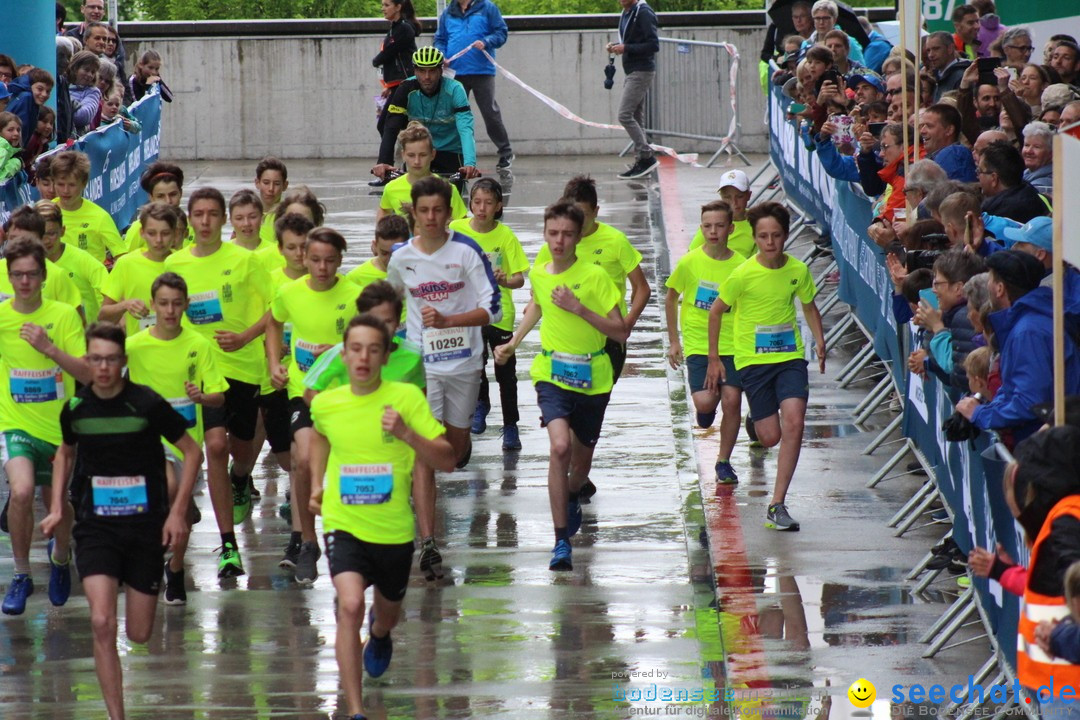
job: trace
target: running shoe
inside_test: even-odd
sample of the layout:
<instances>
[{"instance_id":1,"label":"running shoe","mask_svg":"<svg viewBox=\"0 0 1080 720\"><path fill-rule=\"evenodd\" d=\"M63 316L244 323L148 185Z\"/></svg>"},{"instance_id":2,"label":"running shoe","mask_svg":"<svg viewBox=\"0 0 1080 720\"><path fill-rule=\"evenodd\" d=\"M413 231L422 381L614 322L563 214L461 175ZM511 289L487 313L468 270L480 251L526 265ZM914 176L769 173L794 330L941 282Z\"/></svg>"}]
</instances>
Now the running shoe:
<instances>
[{"instance_id":1,"label":"running shoe","mask_svg":"<svg viewBox=\"0 0 1080 720\"><path fill-rule=\"evenodd\" d=\"M219 555L218 576L221 579L245 575L241 558L236 545L232 543L226 543L221 547L221 551Z\"/></svg>"},{"instance_id":2,"label":"running shoe","mask_svg":"<svg viewBox=\"0 0 1080 720\"><path fill-rule=\"evenodd\" d=\"M249 486L249 493L252 500L256 501L261 499L261 493L254 484L253 475L249 474L248 476Z\"/></svg>"},{"instance_id":3,"label":"running shoe","mask_svg":"<svg viewBox=\"0 0 1080 720\"><path fill-rule=\"evenodd\" d=\"M572 537L579 532L582 522L582 510L580 502L571 500L568 504L567 517L568 518L567 527L568 536Z\"/></svg>"},{"instance_id":4,"label":"running shoe","mask_svg":"<svg viewBox=\"0 0 1080 720\"><path fill-rule=\"evenodd\" d=\"M279 564L280 568L292 570L296 568L302 545L301 543L295 543L290 542L285 549L283 557Z\"/></svg>"},{"instance_id":5,"label":"running shoe","mask_svg":"<svg viewBox=\"0 0 1080 720\"><path fill-rule=\"evenodd\" d=\"M502 438L502 451L518 451L522 449L518 427L515 425L504 425L501 430Z\"/></svg>"},{"instance_id":6,"label":"running shoe","mask_svg":"<svg viewBox=\"0 0 1080 720\"><path fill-rule=\"evenodd\" d=\"M455 465L456 469L464 469L469 463L471 459L473 448L471 442L466 453L462 459Z\"/></svg>"},{"instance_id":7,"label":"running shoe","mask_svg":"<svg viewBox=\"0 0 1080 720\"><path fill-rule=\"evenodd\" d=\"M297 583L304 586L311 586L318 575L317 563L321 556L321 550L316 542L304 542L301 546L296 560L294 577Z\"/></svg>"},{"instance_id":8,"label":"running shoe","mask_svg":"<svg viewBox=\"0 0 1080 720\"><path fill-rule=\"evenodd\" d=\"M715 465L715 470L717 482L724 485L737 484L739 479L729 461L718 461Z\"/></svg>"},{"instance_id":9,"label":"running shoe","mask_svg":"<svg viewBox=\"0 0 1080 720\"><path fill-rule=\"evenodd\" d=\"M51 604L58 607L65 605L70 596L71 590L71 572L70 551L68 560L63 564L54 564L53 557L54 539L50 539L47 545L47 555L50 568L50 576L48 590L48 594Z\"/></svg>"},{"instance_id":10,"label":"running shoe","mask_svg":"<svg viewBox=\"0 0 1080 720\"><path fill-rule=\"evenodd\" d=\"M549 565L549 570L554 571L570 571L573 569L572 560L572 549L570 543L566 540L560 540L557 541L553 549L551 559Z\"/></svg>"},{"instance_id":11,"label":"running shoe","mask_svg":"<svg viewBox=\"0 0 1080 720\"><path fill-rule=\"evenodd\" d=\"M472 434L483 434L487 427L486 418L490 410L490 404L486 403L482 401L478 401L475 409L471 427Z\"/></svg>"},{"instance_id":12,"label":"running shoe","mask_svg":"<svg viewBox=\"0 0 1080 720\"><path fill-rule=\"evenodd\" d=\"M433 538L429 538L423 542L419 560L419 567L428 582L444 578L444 572L442 566L442 556Z\"/></svg>"},{"instance_id":13,"label":"running shoe","mask_svg":"<svg viewBox=\"0 0 1080 720\"><path fill-rule=\"evenodd\" d=\"M279 517L283 520L291 523L291 505L288 501L279 505L278 512Z\"/></svg>"},{"instance_id":14,"label":"running shoe","mask_svg":"<svg viewBox=\"0 0 1080 720\"><path fill-rule=\"evenodd\" d=\"M625 171L616 175L620 179L634 179L643 177L653 172L658 166L658 161L654 156L647 158L639 158L635 164Z\"/></svg>"},{"instance_id":15,"label":"running shoe","mask_svg":"<svg viewBox=\"0 0 1080 720\"><path fill-rule=\"evenodd\" d=\"M501 157L496 164L496 170L508 170L512 167L513 163L516 158L515 154L512 151L509 155Z\"/></svg>"},{"instance_id":16,"label":"running shoe","mask_svg":"<svg viewBox=\"0 0 1080 720\"><path fill-rule=\"evenodd\" d=\"M230 474L230 478L232 486L233 504L233 519L234 525L238 525L242 523L247 519L251 512L252 506L249 483L247 478L238 478Z\"/></svg>"},{"instance_id":17,"label":"running shoe","mask_svg":"<svg viewBox=\"0 0 1080 720\"><path fill-rule=\"evenodd\" d=\"M591 498L596 494L597 490L596 486L588 478L579 491L579 501L582 505L591 503Z\"/></svg>"},{"instance_id":18,"label":"running shoe","mask_svg":"<svg viewBox=\"0 0 1080 720\"><path fill-rule=\"evenodd\" d=\"M26 574L15 574L12 579L2 604L2 613L9 615L22 615L25 611L27 598L33 594L34 588L32 578Z\"/></svg>"},{"instance_id":19,"label":"running shoe","mask_svg":"<svg viewBox=\"0 0 1080 720\"><path fill-rule=\"evenodd\" d=\"M799 531L800 527L799 523L792 518L788 512L785 504L781 503L770 505L768 508L765 527L781 531Z\"/></svg>"},{"instance_id":20,"label":"running shoe","mask_svg":"<svg viewBox=\"0 0 1080 720\"><path fill-rule=\"evenodd\" d=\"M763 446L759 441L756 432L754 423L751 417L747 415L744 423L746 431L750 441L749 447L754 448L762 448Z\"/></svg>"},{"instance_id":21,"label":"running shoe","mask_svg":"<svg viewBox=\"0 0 1080 720\"><path fill-rule=\"evenodd\" d=\"M383 638L376 637L372 631L374 623L374 606L369 610L369 636L363 651L363 662L365 669L370 677L377 678L384 674L392 660L393 646L389 631Z\"/></svg>"},{"instance_id":22,"label":"running shoe","mask_svg":"<svg viewBox=\"0 0 1080 720\"><path fill-rule=\"evenodd\" d=\"M183 569L173 572L169 567L169 562L166 561L164 570L165 584L164 598L163 600L164 604L172 606L181 606L186 605L187 598L185 584L185 573Z\"/></svg>"},{"instance_id":23,"label":"running shoe","mask_svg":"<svg viewBox=\"0 0 1080 720\"><path fill-rule=\"evenodd\" d=\"M716 412L708 413L704 413L696 412L696 420L699 427L703 429L711 427L716 419Z\"/></svg>"}]
</instances>

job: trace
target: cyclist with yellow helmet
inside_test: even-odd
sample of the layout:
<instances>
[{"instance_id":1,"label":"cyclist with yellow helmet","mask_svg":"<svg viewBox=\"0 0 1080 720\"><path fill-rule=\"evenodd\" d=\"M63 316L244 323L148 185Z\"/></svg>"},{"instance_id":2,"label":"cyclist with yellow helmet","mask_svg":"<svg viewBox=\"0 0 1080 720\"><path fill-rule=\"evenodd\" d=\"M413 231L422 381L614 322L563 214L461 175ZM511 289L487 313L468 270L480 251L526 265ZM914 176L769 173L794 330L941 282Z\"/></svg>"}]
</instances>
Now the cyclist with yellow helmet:
<instances>
[{"instance_id":1,"label":"cyclist with yellow helmet","mask_svg":"<svg viewBox=\"0 0 1080 720\"><path fill-rule=\"evenodd\" d=\"M444 55L437 48L426 46L418 49L412 56L415 74L396 87L379 119L377 127L382 136L378 163L370 172L383 179L393 166L395 147L399 133L412 119L423 123L431 133L437 153L430 170L435 173L446 174L461 173L464 178L478 177L474 136L474 121L465 89L458 81L443 76Z\"/></svg>"}]
</instances>

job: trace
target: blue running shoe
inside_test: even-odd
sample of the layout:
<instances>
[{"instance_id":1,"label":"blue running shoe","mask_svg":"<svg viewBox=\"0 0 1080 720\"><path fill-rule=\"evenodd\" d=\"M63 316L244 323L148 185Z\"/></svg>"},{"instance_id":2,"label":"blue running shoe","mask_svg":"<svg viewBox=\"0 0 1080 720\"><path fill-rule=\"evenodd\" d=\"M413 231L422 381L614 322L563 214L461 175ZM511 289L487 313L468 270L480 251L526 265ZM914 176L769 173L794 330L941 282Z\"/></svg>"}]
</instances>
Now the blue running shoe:
<instances>
[{"instance_id":1,"label":"blue running shoe","mask_svg":"<svg viewBox=\"0 0 1080 720\"><path fill-rule=\"evenodd\" d=\"M472 434L483 434L486 430L487 426L486 422L486 418L490 410L490 405L482 401L478 401L475 411L471 427Z\"/></svg>"},{"instance_id":2,"label":"blue running shoe","mask_svg":"<svg viewBox=\"0 0 1080 720\"><path fill-rule=\"evenodd\" d=\"M50 567L50 576L48 590L50 602L57 607L65 605L70 596L71 590L71 569L70 552L68 561L61 565L54 564L53 557L54 540L50 539L47 545L47 554Z\"/></svg>"},{"instance_id":3,"label":"blue running shoe","mask_svg":"<svg viewBox=\"0 0 1080 720\"><path fill-rule=\"evenodd\" d=\"M730 463L726 461L718 461L715 465L715 470L717 482L725 485L738 483L738 478Z\"/></svg>"},{"instance_id":4,"label":"blue running shoe","mask_svg":"<svg viewBox=\"0 0 1080 720\"><path fill-rule=\"evenodd\" d=\"M374 606L369 610L369 636L363 652L363 661L365 669L370 677L377 678L384 674L390 663L393 651L393 644L389 632L382 638L376 637L372 631L374 620Z\"/></svg>"},{"instance_id":5,"label":"blue running shoe","mask_svg":"<svg viewBox=\"0 0 1080 720\"><path fill-rule=\"evenodd\" d=\"M554 571L570 571L573 569L572 560L572 549L570 543L566 540L558 540L553 548L551 560L549 564L549 570Z\"/></svg>"},{"instance_id":6,"label":"blue running shoe","mask_svg":"<svg viewBox=\"0 0 1080 720\"><path fill-rule=\"evenodd\" d=\"M574 501L570 501L568 504L567 516L568 520L567 525L568 536L572 537L579 532L582 522L582 510L580 502Z\"/></svg>"},{"instance_id":7,"label":"blue running shoe","mask_svg":"<svg viewBox=\"0 0 1080 720\"><path fill-rule=\"evenodd\" d=\"M518 427L515 425L505 425L502 429L502 447L503 451L518 451L522 449Z\"/></svg>"},{"instance_id":8,"label":"blue running shoe","mask_svg":"<svg viewBox=\"0 0 1080 720\"><path fill-rule=\"evenodd\" d=\"M22 615L25 611L27 598L33 594L34 588L33 582L28 574L15 574L12 579L2 605L2 613L9 615Z\"/></svg>"}]
</instances>

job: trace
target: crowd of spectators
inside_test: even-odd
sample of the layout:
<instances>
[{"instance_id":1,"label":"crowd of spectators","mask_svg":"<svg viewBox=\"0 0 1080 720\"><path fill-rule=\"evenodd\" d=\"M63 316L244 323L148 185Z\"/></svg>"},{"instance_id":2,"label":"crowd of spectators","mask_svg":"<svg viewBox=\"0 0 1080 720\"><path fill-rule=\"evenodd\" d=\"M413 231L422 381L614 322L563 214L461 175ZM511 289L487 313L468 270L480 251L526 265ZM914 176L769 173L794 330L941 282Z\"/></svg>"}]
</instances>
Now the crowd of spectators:
<instances>
[{"instance_id":1,"label":"crowd of spectators","mask_svg":"<svg viewBox=\"0 0 1080 720\"><path fill-rule=\"evenodd\" d=\"M812 35L778 39L771 79L791 101L787 120L796 124L805 147L817 153L826 172L872 200L875 219L865 232L884 251L895 287L893 308L900 325L912 322L917 330L908 366L914 374L938 377L951 393L958 415L978 428L997 430L1010 447L1031 434L1042 424L1032 407L1052 400L1052 328L1050 272L1052 247L1053 140L1055 133L1080 121L1080 53L1075 38L1058 34L1044 41L1039 58L1031 30L1004 25L989 0L957 7L952 17L955 33L934 32L923 37L918 73L914 55L894 49L874 68L855 61L857 41L827 22L837 14L833 0L820 0L812 5L792 7L796 28L805 27L804 14L816 22ZM1072 333L1066 339L1067 393L1080 393L1080 350ZM1080 284L1076 270L1067 266L1065 289L1067 314L1080 311ZM986 377L966 375L967 358L981 347L974 364L986 363Z\"/></svg>"},{"instance_id":2,"label":"crowd of spectators","mask_svg":"<svg viewBox=\"0 0 1080 720\"><path fill-rule=\"evenodd\" d=\"M161 56L151 49L140 55L130 75L126 71L126 54L116 28L104 21L105 9L103 0L87 0L81 7L83 21L70 26L66 22L66 10L61 3L56 3L56 76L48 70L19 62L0 50L0 126L0 183L21 172L26 172L30 181L34 179L35 160L53 143L69 145L80 137L102 126L119 122L127 132L138 133L141 127L126 107L141 98L156 85L164 101L172 101L172 94L161 78ZM51 99L55 101L55 110L45 104Z\"/></svg>"}]
</instances>

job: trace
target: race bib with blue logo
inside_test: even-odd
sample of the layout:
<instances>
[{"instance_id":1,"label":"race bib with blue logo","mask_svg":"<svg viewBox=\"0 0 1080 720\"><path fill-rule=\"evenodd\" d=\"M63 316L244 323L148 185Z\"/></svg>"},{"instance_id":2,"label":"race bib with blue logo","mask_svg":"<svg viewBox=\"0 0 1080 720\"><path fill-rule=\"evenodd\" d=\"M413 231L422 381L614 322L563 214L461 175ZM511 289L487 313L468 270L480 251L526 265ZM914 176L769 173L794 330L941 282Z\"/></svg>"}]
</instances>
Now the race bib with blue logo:
<instances>
[{"instance_id":1,"label":"race bib with blue logo","mask_svg":"<svg viewBox=\"0 0 1080 720\"><path fill-rule=\"evenodd\" d=\"M195 403L189 398L185 397L183 398L175 398L167 400L171 406L184 418L187 428L195 428L197 420L197 408Z\"/></svg>"},{"instance_id":2,"label":"race bib with blue logo","mask_svg":"<svg viewBox=\"0 0 1080 720\"><path fill-rule=\"evenodd\" d=\"M37 403L63 400L65 396L62 371L57 367L42 370L12 369L9 376L9 386L12 399L17 403Z\"/></svg>"},{"instance_id":3,"label":"race bib with blue logo","mask_svg":"<svg viewBox=\"0 0 1080 720\"><path fill-rule=\"evenodd\" d=\"M591 359L589 355L580 355L568 353L554 352L551 356L551 370L552 380L560 382L572 388L591 389L592 385Z\"/></svg>"},{"instance_id":4,"label":"race bib with blue logo","mask_svg":"<svg viewBox=\"0 0 1080 720\"><path fill-rule=\"evenodd\" d=\"M794 352L798 351L795 332L791 324L767 326L757 326L755 332L755 352L759 354L766 353L779 353Z\"/></svg>"},{"instance_id":5,"label":"race bib with blue logo","mask_svg":"<svg viewBox=\"0 0 1080 720\"><path fill-rule=\"evenodd\" d=\"M424 362L432 363L471 357L472 353L468 335L469 328L463 327L458 327L439 329L424 327L422 337Z\"/></svg>"},{"instance_id":6,"label":"race bib with blue logo","mask_svg":"<svg viewBox=\"0 0 1080 720\"><path fill-rule=\"evenodd\" d=\"M94 515L105 517L117 517L139 515L149 512L146 480L145 476L117 477L93 476L91 482Z\"/></svg>"},{"instance_id":7,"label":"race bib with blue logo","mask_svg":"<svg viewBox=\"0 0 1080 720\"><path fill-rule=\"evenodd\" d=\"M705 310L710 310L718 295L718 283L703 281L699 281L695 294L694 307Z\"/></svg>"},{"instance_id":8,"label":"race bib with blue logo","mask_svg":"<svg viewBox=\"0 0 1080 720\"><path fill-rule=\"evenodd\" d=\"M189 299L189 306L187 312L188 317L191 322L198 325L219 322L223 320L223 311L217 289L208 291L191 295Z\"/></svg>"},{"instance_id":9,"label":"race bib with blue logo","mask_svg":"<svg viewBox=\"0 0 1080 720\"><path fill-rule=\"evenodd\" d=\"M319 346L298 338L295 341L294 356L298 369L302 372L307 372L316 361L316 352Z\"/></svg>"},{"instance_id":10,"label":"race bib with blue logo","mask_svg":"<svg viewBox=\"0 0 1080 720\"><path fill-rule=\"evenodd\" d=\"M393 487L393 464L365 464L363 465L344 465L340 467L339 482L341 501L343 505L373 505L387 503L390 499Z\"/></svg>"}]
</instances>

